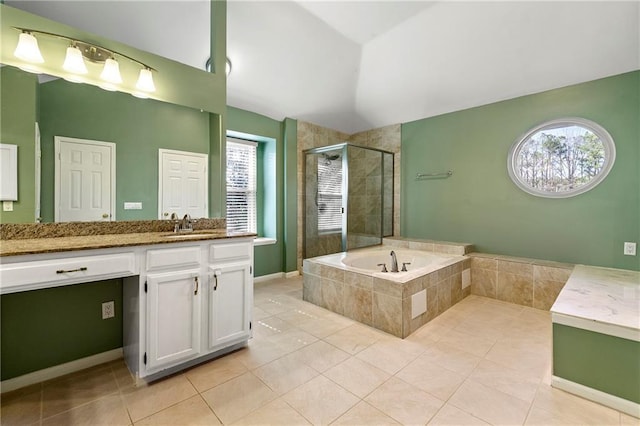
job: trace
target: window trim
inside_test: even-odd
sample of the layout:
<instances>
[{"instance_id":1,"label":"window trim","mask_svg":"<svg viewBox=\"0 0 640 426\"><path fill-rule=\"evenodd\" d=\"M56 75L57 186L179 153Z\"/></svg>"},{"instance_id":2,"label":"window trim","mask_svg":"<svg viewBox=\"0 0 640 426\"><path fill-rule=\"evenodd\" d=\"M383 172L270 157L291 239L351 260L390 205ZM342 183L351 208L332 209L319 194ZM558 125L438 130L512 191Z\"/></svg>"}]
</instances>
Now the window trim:
<instances>
[{"instance_id":1,"label":"window trim","mask_svg":"<svg viewBox=\"0 0 640 426\"><path fill-rule=\"evenodd\" d=\"M257 160L258 162L257 153L259 143L255 141L235 138L227 136L226 141L225 166L228 160L228 144L232 143L240 145L245 145L255 147L255 157L254 161L255 167L254 174L255 172L254 181L256 185L253 191L249 190L243 191L229 191L228 182L226 179L226 165L225 168L225 191L228 197L229 192L243 193L248 194L252 193L254 198L253 206L254 210L253 215L253 223L248 223L248 227L247 232L257 233L258 227L258 204L257 206L258 198L258 189L257 185L258 173L258 167ZM228 201L227 203L225 215L228 218Z\"/></svg>"},{"instance_id":2,"label":"window trim","mask_svg":"<svg viewBox=\"0 0 640 426\"><path fill-rule=\"evenodd\" d=\"M584 193L592 189L602 182L607 176L611 170L615 162L616 152L614 140L608 132L600 125L590 120L578 117L565 117L546 121L529 130L513 143L508 153L507 168L509 176L518 188L529 194L539 197L559 199L560 198L570 198ZM517 158L524 144L536 133L542 130L563 127L572 126L576 125L587 129L599 137L603 144L604 148L604 164L600 172L586 184L574 189L562 192L547 192L532 187L522 180L514 168L517 163Z\"/></svg>"}]
</instances>

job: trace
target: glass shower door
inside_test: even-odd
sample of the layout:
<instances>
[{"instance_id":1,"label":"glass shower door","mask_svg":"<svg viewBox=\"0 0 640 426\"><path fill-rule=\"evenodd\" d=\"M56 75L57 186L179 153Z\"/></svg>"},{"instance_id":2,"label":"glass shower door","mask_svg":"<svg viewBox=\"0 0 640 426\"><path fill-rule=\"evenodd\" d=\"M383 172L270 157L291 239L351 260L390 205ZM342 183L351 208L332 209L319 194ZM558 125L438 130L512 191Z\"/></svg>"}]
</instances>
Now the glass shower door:
<instances>
[{"instance_id":1,"label":"glass shower door","mask_svg":"<svg viewBox=\"0 0 640 426\"><path fill-rule=\"evenodd\" d=\"M347 146L348 168L348 196L346 250L350 250L375 245L382 244L382 225L383 203L382 189L383 181L383 171L382 152L355 146Z\"/></svg>"},{"instance_id":2,"label":"glass shower door","mask_svg":"<svg viewBox=\"0 0 640 426\"><path fill-rule=\"evenodd\" d=\"M344 207L343 156L344 146L318 152L308 152L305 156L305 181L304 248L304 257L309 258L343 251L343 243L342 239L344 224Z\"/></svg>"}]
</instances>

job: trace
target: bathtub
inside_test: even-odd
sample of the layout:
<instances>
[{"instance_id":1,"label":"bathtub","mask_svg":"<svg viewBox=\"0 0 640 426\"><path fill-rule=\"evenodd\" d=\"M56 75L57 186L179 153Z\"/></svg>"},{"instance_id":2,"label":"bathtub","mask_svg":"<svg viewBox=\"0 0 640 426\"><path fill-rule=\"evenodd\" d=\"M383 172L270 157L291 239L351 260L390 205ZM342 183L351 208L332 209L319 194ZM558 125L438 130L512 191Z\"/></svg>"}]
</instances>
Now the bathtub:
<instances>
[{"instance_id":1,"label":"bathtub","mask_svg":"<svg viewBox=\"0 0 640 426\"><path fill-rule=\"evenodd\" d=\"M329 310L399 337L404 338L470 294L470 259L465 256L386 246L382 246L304 259L303 264L303 299ZM392 249L396 254L399 270L404 262L408 264L406 272L391 272L391 253ZM382 272L380 263L386 264L389 272Z\"/></svg>"},{"instance_id":2,"label":"bathtub","mask_svg":"<svg viewBox=\"0 0 640 426\"><path fill-rule=\"evenodd\" d=\"M339 268L343 270L385 279L400 283L406 282L441 269L465 259L465 256L389 247L377 247L356 250L351 252L344 252L312 258L315 262L325 265ZM403 263L407 263L407 272L391 272L392 262L390 253L393 249L396 254L398 269L401 270ZM385 264L388 272L382 272L382 267L377 264Z\"/></svg>"},{"instance_id":3,"label":"bathtub","mask_svg":"<svg viewBox=\"0 0 640 426\"><path fill-rule=\"evenodd\" d=\"M390 253L391 249L379 249L374 251L348 252L343 256L341 256L341 262L348 268L362 272L368 272L373 273L382 271L380 264L384 264L390 274L392 262ZM401 249L394 249L399 270L401 270L404 262L408 273L420 269L434 267L441 267L456 256L424 252L424 251Z\"/></svg>"}]
</instances>

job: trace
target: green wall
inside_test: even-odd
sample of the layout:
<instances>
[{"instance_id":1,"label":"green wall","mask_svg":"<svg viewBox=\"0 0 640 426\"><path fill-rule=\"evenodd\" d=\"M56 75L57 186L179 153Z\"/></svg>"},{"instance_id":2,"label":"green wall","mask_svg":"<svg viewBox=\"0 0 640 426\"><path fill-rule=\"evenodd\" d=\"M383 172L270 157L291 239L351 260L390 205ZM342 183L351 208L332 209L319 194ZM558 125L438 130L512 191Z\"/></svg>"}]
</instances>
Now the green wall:
<instances>
[{"instance_id":1,"label":"green wall","mask_svg":"<svg viewBox=\"0 0 640 426\"><path fill-rule=\"evenodd\" d=\"M640 342L629 340L554 323L553 328L553 374L573 382L640 404Z\"/></svg>"},{"instance_id":2,"label":"green wall","mask_svg":"<svg viewBox=\"0 0 640 426\"><path fill-rule=\"evenodd\" d=\"M2 350L1 365L1 379L4 380L99 353L122 347L122 279L112 280L2 295L0 299L0 325L1 333L0 342ZM101 304L108 301L115 301L116 315L113 319L101 320Z\"/></svg>"},{"instance_id":3,"label":"green wall","mask_svg":"<svg viewBox=\"0 0 640 426\"><path fill-rule=\"evenodd\" d=\"M282 123L259 114L232 107L227 107L227 128L234 137L243 137L261 142L260 155L263 159L275 156L275 168L271 171L260 166L258 168L261 175L259 182L263 186L259 189L265 202L257 208L264 208L258 214L259 224L258 229L264 231L262 235L277 239L277 243L254 247L254 277L282 272L284 268L284 244L283 187L284 171Z\"/></svg>"},{"instance_id":4,"label":"green wall","mask_svg":"<svg viewBox=\"0 0 640 426\"><path fill-rule=\"evenodd\" d=\"M35 219L35 128L37 109L37 77L33 74L26 73L11 67L3 66L0 71L0 143L18 145L18 200L13 203L13 212L4 212L0 206L0 223L33 223Z\"/></svg>"},{"instance_id":5,"label":"green wall","mask_svg":"<svg viewBox=\"0 0 640 426\"><path fill-rule=\"evenodd\" d=\"M287 117L283 122L284 157L283 159L285 167L284 186L284 219L285 223L284 238L285 263L284 268L285 272L297 271L297 204L298 198L297 175L297 121Z\"/></svg>"},{"instance_id":6,"label":"green wall","mask_svg":"<svg viewBox=\"0 0 640 426\"><path fill-rule=\"evenodd\" d=\"M116 143L116 220L158 219L158 149L162 148L209 154L209 114L195 109L148 99L139 99L124 93L104 91L93 86L70 83L61 79L40 85L40 120L42 155L42 216L45 221L54 221L54 135ZM143 210L123 210L124 201L142 201ZM215 174L217 169L209 172Z\"/></svg>"},{"instance_id":7,"label":"green wall","mask_svg":"<svg viewBox=\"0 0 640 426\"><path fill-rule=\"evenodd\" d=\"M574 263L639 270L640 256L623 256L623 241L640 241L640 143L640 71L629 73L408 123L402 125L402 236L474 243L477 251ZM613 169L602 183L589 192L568 199L551 199L532 196L518 189L507 174L507 156L510 147L521 135L541 122L562 117L584 117L601 125L613 136L617 153ZM447 179L414 180L416 173L432 173L453 170L453 176Z\"/></svg>"}]
</instances>

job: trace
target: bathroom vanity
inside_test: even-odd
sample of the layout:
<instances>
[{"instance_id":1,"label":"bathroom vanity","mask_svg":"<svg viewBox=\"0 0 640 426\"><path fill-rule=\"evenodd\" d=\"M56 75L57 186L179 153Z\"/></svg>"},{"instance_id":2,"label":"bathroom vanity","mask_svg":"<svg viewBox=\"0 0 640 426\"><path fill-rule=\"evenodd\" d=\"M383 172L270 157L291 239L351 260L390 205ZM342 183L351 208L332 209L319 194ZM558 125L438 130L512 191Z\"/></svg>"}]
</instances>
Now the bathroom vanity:
<instances>
[{"instance_id":1,"label":"bathroom vanity","mask_svg":"<svg viewBox=\"0 0 640 426\"><path fill-rule=\"evenodd\" d=\"M245 344L251 334L251 312L253 293L253 234L229 234L223 229L181 234L158 232L6 240L2 240L0 274L0 294L5 294L119 278L123 279L123 348L125 360L130 370L136 377L151 380L212 357L218 356Z\"/></svg>"},{"instance_id":2,"label":"bathroom vanity","mask_svg":"<svg viewBox=\"0 0 640 426\"><path fill-rule=\"evenodd\" d=\"M553 330L553 386L595 401L640 418L640 272L577 265L551 309Z\"/></svg>"}]
</instances>

